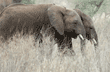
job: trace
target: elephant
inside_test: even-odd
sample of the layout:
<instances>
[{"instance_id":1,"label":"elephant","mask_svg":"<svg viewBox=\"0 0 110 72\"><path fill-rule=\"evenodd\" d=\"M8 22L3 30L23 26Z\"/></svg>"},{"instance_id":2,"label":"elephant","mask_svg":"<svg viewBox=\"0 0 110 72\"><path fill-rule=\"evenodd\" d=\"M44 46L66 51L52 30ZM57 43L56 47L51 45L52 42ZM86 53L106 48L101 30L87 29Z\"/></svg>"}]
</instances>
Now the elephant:
<instances>
[{"instance_id":1,"label":"elephant","mask_svg":"<svg viewBox=\"0 0 110 72\"><path fill-rule=\"evenodd\" d=\"M27 5L23 4L12 4L4 9L0 15L0 37L1 35L6 42L10 37L12 37L17 31L22 32L23 30L24 35L29 33L31 30L31 34L37 35L38 36L42 36L41 31L44 26L44 31L47 30L51 31L48 33L52 35L53 35L54 38L56 43L59 45L57 46L62 48L60 49L64 49L64 47L68 47L68 49L72 50L72 38L75 38L80 37L81 40L85 40L86 38L86 32L83 24L80 17L76 11L74 10L66 9L66 7L59 6L54 4L37 4L39 5L31 4Z\"/></svg>"},{"instance_id":2,"label":"elephant","mask_svg":"<svg viewBox=\"0 0 110 72\"><path fill-rule=\"evenodd\" d=\"M23 0L0 0L0 12L6 7L11 4L14 3L19 3Z\"/></svg>"},{"instance_id":3,"label":"elephant","mask_svg":"<svg viewBox=\"0 0 110 72\"><path fill-rule=\"evenodd\" d=\"M84 27L86 31L86 39L87 39L94 43L95 48L97 48L98 44L98 37L94 26L93 23L92 19L87 15L82 12L82 11L78 9L74 9L79 15L80 16L83 23ZM82 41L81 40L81 44L86 44L84 43L85 41L84 42Z\"/></svg>"}]
</instances>

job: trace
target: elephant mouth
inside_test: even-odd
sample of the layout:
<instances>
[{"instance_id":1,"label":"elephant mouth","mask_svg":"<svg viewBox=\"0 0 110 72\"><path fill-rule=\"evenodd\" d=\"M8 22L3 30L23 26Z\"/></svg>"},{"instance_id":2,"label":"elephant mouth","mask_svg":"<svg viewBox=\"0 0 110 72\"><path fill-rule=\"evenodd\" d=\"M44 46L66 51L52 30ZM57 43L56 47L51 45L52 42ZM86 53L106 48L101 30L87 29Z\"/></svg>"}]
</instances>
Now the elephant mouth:
<instances>
[{"instance_id":1,"label":"elephant mouth","mask_svg":"<svg viewBox=\"0 0 110 72\"><path fill-rule=\"evenodd\" d=\"M75 32L75 30L71 31L72 32L65 31L65 34L75 39L76 39L79 34Z\"/></svg>"},{"instance_id":2,"label":"elephant mouth","mask_svg":"<svg viewBox=\"0 0 110 72\"><path fill-rule=\"evenodd\" d=\"M98 43L96 39L90 37L92 36L90 34L86 34L86 37L89 41L90 39L91 45L93 42L94 45L98 45Z\"/></svg>"}]
</instances>

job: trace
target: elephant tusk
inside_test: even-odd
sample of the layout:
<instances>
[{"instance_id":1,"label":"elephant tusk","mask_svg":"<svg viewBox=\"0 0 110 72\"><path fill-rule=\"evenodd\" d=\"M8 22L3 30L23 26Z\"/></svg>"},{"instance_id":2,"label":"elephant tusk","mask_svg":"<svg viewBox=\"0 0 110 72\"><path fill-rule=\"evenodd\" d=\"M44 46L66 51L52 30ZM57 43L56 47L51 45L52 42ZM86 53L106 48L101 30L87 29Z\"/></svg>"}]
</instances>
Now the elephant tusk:
<instances>
[{"instance_id":1,"label":"elephant tusk","mask_svg":"<svg viewBox=\"0 0 110 72\"><path fill-rule=\"evenodd\" d=\"M93 37L93 43L96 44L98 43L96 41Z\"/></svg>"},{"instance_id":2,"label":"elephant tusk","mask_svg":"<svg viewBox=\"0 0 110 72\"><path fill-rule=\"evenodd\" d=\"M79 37L83 40L84 40L83 36L80 34L79 33Z\"/></svg>"}]
</instances>

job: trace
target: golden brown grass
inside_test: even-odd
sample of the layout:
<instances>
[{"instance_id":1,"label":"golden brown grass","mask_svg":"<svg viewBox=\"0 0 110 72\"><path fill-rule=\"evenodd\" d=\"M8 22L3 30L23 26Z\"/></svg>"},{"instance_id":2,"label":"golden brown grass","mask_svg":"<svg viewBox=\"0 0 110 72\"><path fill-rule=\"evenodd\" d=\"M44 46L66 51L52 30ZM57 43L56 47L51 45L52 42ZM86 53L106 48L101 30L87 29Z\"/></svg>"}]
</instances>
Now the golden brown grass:
<instances>
[{"instance_id":1,"label":"golden brown grass","mask_svg":"<svg viewBox=\"0 0 110 72\"><path fill-rule=\"evenodd\" d=\"M99 16L95 16L94 19L94 23L96 30L98 34L99 40L99 47L95 50L93 45L88 41L86 41L86 47L84 51L84 54L86 55L82 56L82 55L80 47L80 40L79 38L75 39L73 39L73 48L76 54L77 55L73 56L69 54L64 54L58 50L57 44L55 44L54 39L51 43L50 41L50 37L44 37L43 39L43 43L41 44L39 44L39 42L34 43L34 38L32 35L28 36L20 36L20 34L18 34L15 36L13 36L13 40L9 40L8 42L4 43L0 42L0 72L110 72L110 47L110 25L108 21L108 18L104 18Z\"/></svg>"}]
</instances>

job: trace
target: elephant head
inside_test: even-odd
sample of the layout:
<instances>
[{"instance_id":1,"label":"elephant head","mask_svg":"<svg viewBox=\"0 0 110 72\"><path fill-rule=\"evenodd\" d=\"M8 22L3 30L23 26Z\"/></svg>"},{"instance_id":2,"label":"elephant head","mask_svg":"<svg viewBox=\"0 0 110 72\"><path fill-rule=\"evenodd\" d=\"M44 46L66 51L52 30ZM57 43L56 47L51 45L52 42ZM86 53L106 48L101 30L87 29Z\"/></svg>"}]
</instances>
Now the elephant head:
<instances>
[{"instance_id":1,"label":"elephant head","mask_svg":"<svg viewBox=\"0 0 110 72\"><path fill-rule=\"evenodd\" d=\"M93 25L93 22L91 18L82 12L78 9L74 9L79 15L80 16L86 31L86 38L92 42L93 42L95 47L98 46L98 39L97 34Z\"/></svg>"},{"instance_id":2,"label":"elephant head","mask_svg":"<svg viewBox=\"0 0 110 72\"><path fill-rule=\"evenodd\" d=\"M77 37L79 35L82 40L84 40L86 38L85 29L80 18L80 17L76 11L67 9L64 7L62 7L54 5L55 6L50 6L52 7L48 8L48 14L51 25L55 28L60 35L65 35L63 34L68 33L68 36L71 36L73 38Z\"/></svg>"}]
</instances>

